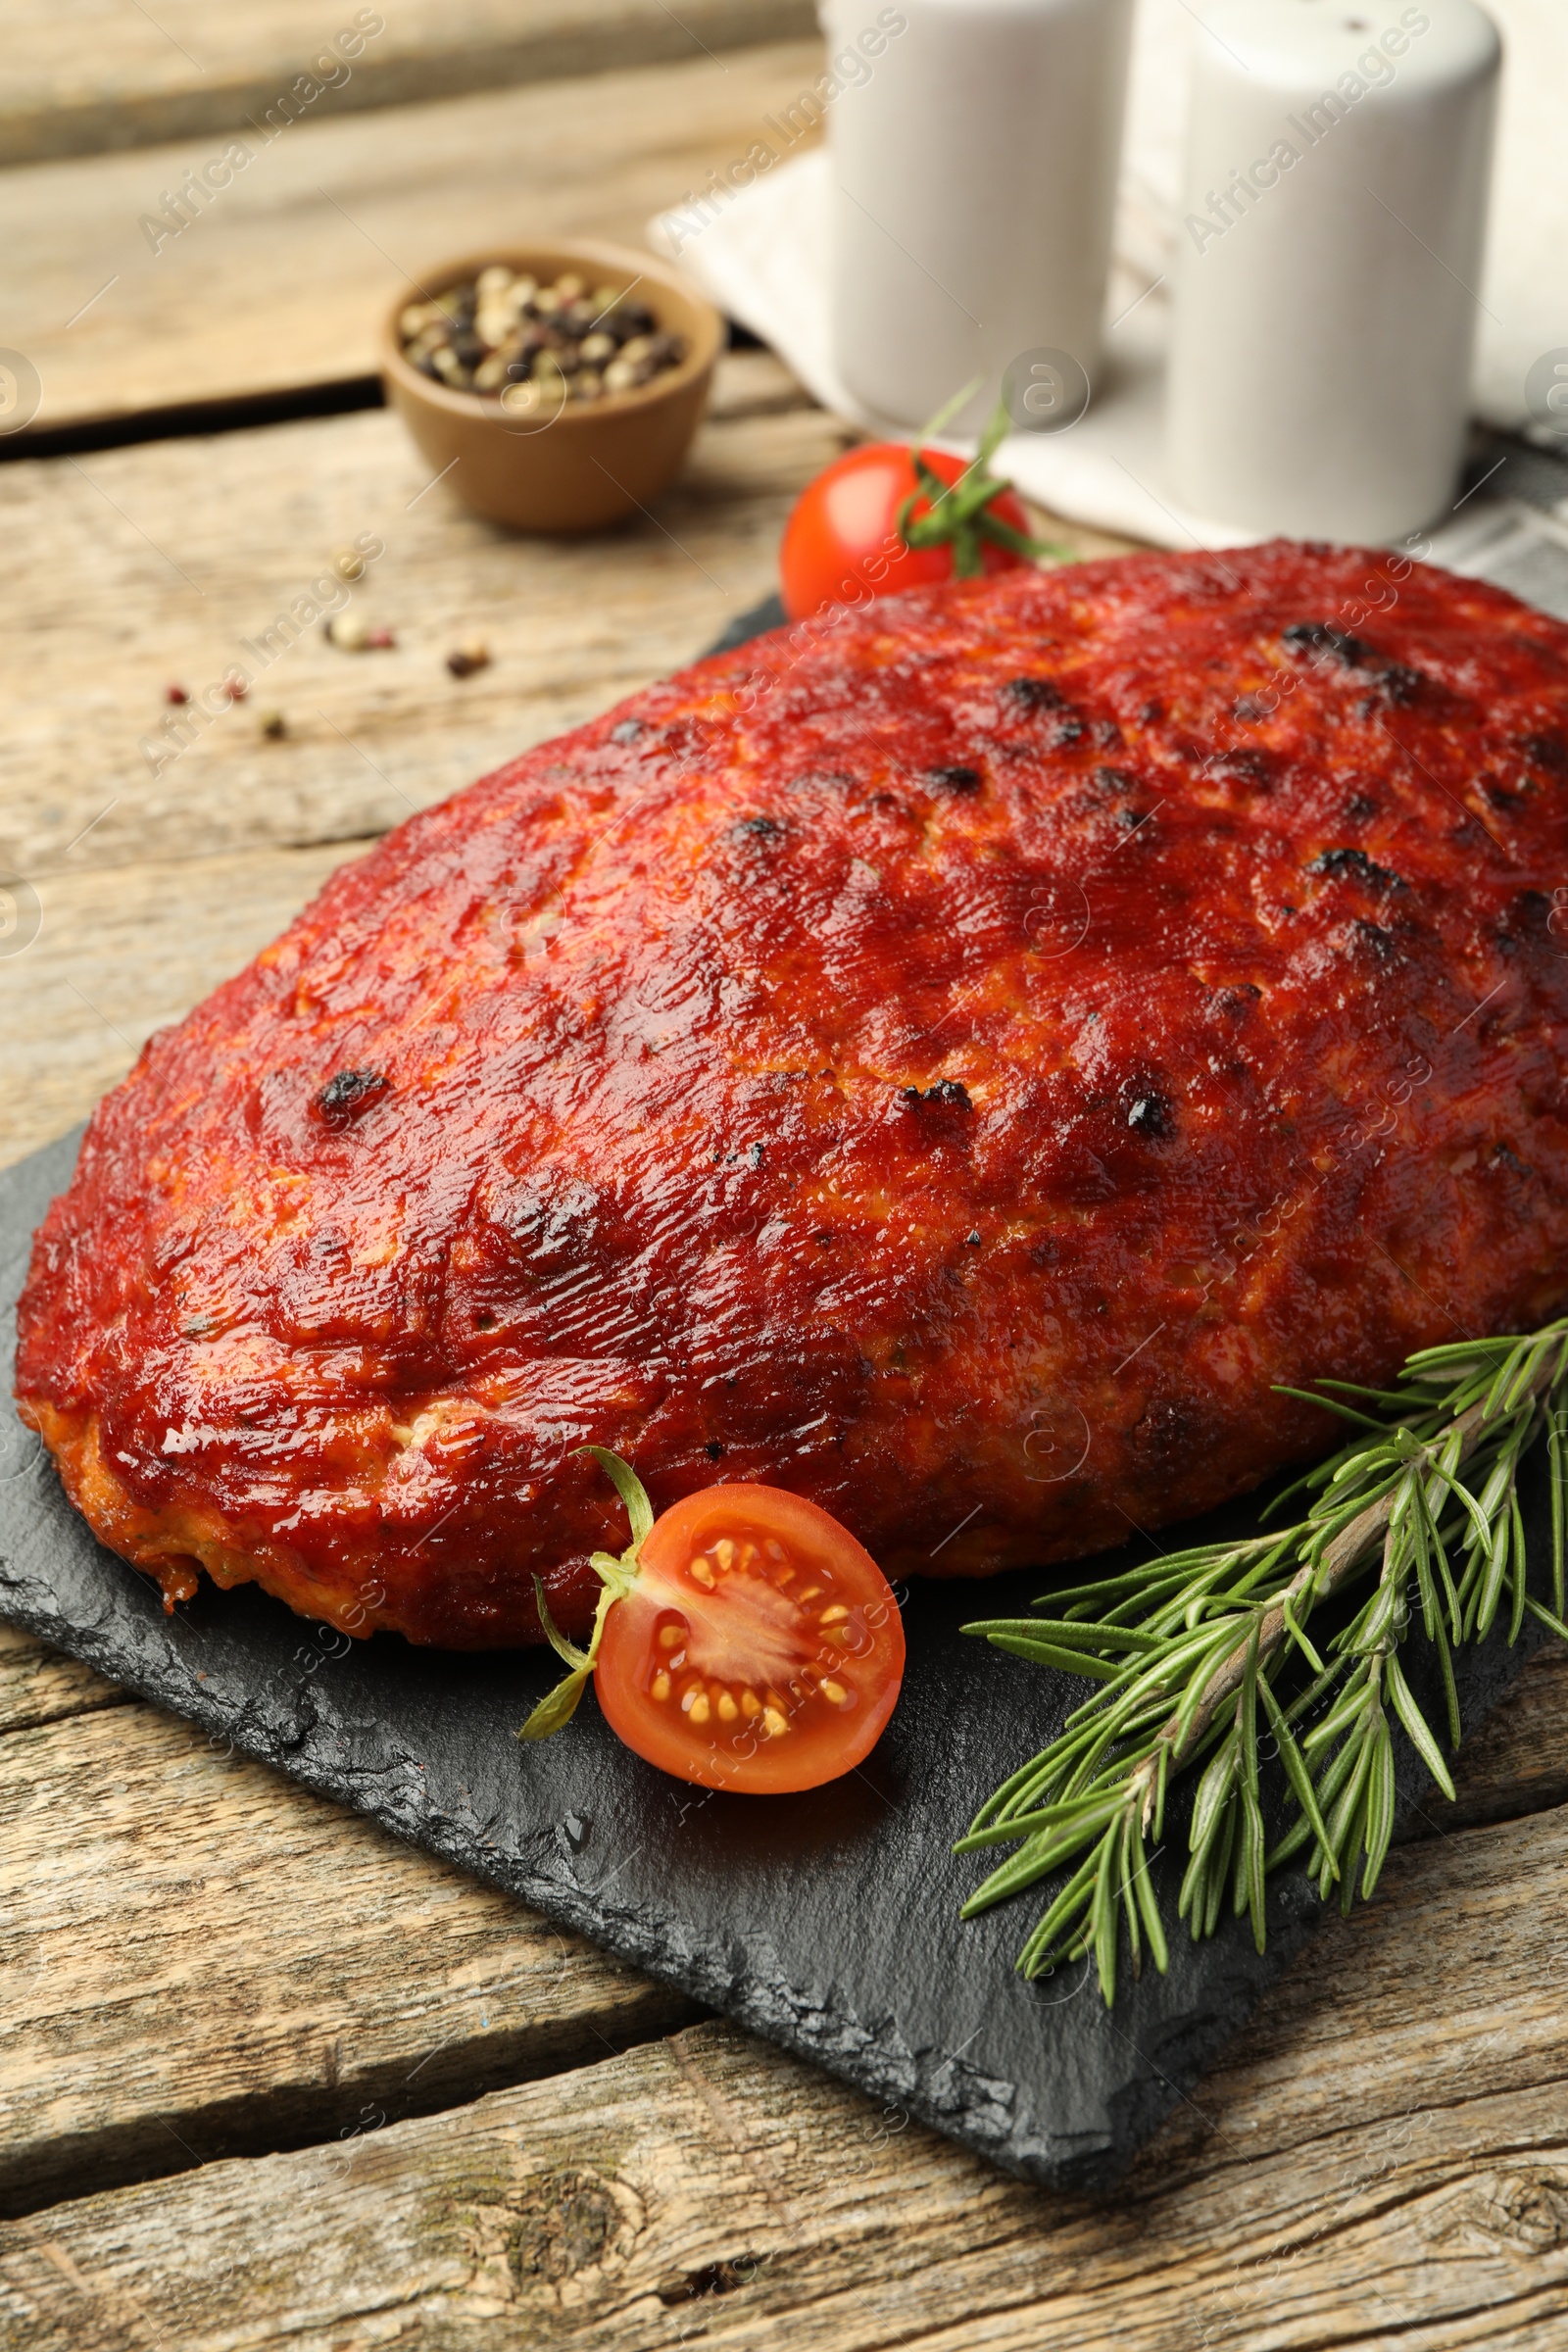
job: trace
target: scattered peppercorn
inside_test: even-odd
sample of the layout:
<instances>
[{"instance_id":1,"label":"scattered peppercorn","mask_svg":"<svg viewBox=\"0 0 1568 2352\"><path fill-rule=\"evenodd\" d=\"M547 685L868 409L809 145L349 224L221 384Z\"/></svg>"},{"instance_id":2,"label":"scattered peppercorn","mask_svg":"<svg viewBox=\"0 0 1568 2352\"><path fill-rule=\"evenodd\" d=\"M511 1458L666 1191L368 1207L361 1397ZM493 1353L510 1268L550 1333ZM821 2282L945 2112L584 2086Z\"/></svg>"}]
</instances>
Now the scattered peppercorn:
<instances>
[{"instance_id":1,"label":"scattered peppercorn","mask_svg":"<svg viewBox=\"0 0 1568 2352\"><path fill-rule=\"evenodd\" d=\"M363 577L366 569L365 562L356 549L346 548L336 552L331 561L331 570L344 581L354 581Z\"/></svg>"},{"instance_id":2,"label":"scattered peppercorn","mask_svg":"<svg viewBox=\"0 0 1568 2352\"><path fill-rule=\"evenodd\" d=\"M498 263L429 300L408 304L398 320L404 355L421 372L452 389L496 397L510 415L522 416L638 389L687 357L683 337L661 329L654 312L628 290L603 284L591 290L579 275L567 271L546 286Z\"/></svg>"},{"instance_id":3,"label":"scattered peppercorn","mask_svg":"<svg viewBox=\"0 0 1568 2352\"><path fill-rule=\"evenodd\" d=\"M223 681L223 690L232 704L245 700L248 692L249 681L238 671L230 671Z\"/></svg>"},{"instance_id":4,"label":"scattered peppercorn","mask_svg":"<svg viewBox=\"0 0 1568 2352\"><path fill-rule=\"evenodd\" d=\"M373 625L364 616L348 611L328 617L323 626L323 633L329 643L339 650L358 653L368 650L386 650L392 648L397 641L391 628Z\"/></svg>"},{"instance_id":5,"label":"scattered peppercorn","mask_svg":"<svg viewBox=\"0 0 1568 2352\"><path fill-rule=\"evenodd\" d=\"M475 638L466 640L446 657L446 665L454 677L461 679L468 677L489 664L491 657L488 647L483 641Z\"/></svg>"},{"instance_id":6,"label":"scattered peppercorn","mask_svg":"<svg viewBox=\"0 0 1568 2352\"><path fill-rule=\"evenodd\" d=\"M262 737L269 740L282 740L287 734L286 722L282 712L275 710L267 710L259 714L259 731Z\"/></svg>"},{"instance_id":7,"label":"scattered peppercorn","mask_svg":"<svg viewBox=\"0 0 1568 2352\"><path fill-rule=\"evenodd\" d=\"M166 689L166 700L170 705L178 706L186 704L189 700L188 691L181 685L172 682Z\"/></svg>"}]
</instances>

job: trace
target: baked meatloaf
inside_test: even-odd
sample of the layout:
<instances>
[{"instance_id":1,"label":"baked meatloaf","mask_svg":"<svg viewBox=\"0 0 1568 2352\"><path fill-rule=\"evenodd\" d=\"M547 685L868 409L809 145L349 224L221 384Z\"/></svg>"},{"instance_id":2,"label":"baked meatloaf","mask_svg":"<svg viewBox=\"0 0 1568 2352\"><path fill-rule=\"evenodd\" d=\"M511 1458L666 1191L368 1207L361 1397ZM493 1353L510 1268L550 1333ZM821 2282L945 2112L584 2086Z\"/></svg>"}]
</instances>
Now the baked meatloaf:
<instances>
[{"instance_id":1,"label":"baked meatloaf","mask_svg":"<svg viewBox=\"0 0 1568 2352\"><path fill-rule=\"evenodd\" d=\"M177 1595L252 1578L313 1618L459 1648L535 1641L535 1571L560 1621L580 1628L597 1590L588 1551L623 1540L618 1505L581 1444L629 1456L660 1505L713 1480L775 1482L838 1514L892 1575L970 1575L1090 1552L1218 1503L1331 1439L1328 1417L1276 1392L1331 1375L1381 1383L1418 1346L1543 1319L1568 1298L1568 629L1491 587L1378 555L1283 544L1228 555L1152 555L926 590L711 658L415 818L336 876L281 939L145 1053L94 1117L74 1182L40 1230L21 1312L18 1394L96 1534Z\"/></svg>"}]
</instances>

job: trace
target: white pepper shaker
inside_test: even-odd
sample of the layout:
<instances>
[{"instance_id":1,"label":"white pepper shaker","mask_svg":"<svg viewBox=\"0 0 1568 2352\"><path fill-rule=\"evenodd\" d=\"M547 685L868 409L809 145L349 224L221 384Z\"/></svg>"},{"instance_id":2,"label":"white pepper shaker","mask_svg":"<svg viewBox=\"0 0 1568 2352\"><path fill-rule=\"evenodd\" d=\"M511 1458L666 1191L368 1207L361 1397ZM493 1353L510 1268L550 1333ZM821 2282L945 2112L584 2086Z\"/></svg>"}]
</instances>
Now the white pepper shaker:
<instances>
[{"instance_id":1,"label":"white pepper shaker","mask_svg":"<svg viewBox=\"0 0 1568 2352\"><path fill-rule=\"evenodd\" d=\"M1040 351L1064 353L1090 377L1098 361L1124 105L1132 0L905 0L878 10L877 0L821 0L830 73L840 86L828 109L833 194L831 309L837 367L847 389L875 414L917 427L976 376L987 385L954 424L969 430L989 412L1010 362Z\"/></svg>"},{"instance_id":2,"label":"white pepper shaker","mask_svg":"<svg viewBox=\"0 0 1568 2352\"><path fill-rule=\"evenodd\" d=\"M1492 19L1468 0L1207 0L1197 31L1168 382L1169 462L1175 494L1190 512L1251 532L1376 542L1408 534L1442 514L1454 499L1467 420L1501 47Z\"/></svg>"}]
</instances>

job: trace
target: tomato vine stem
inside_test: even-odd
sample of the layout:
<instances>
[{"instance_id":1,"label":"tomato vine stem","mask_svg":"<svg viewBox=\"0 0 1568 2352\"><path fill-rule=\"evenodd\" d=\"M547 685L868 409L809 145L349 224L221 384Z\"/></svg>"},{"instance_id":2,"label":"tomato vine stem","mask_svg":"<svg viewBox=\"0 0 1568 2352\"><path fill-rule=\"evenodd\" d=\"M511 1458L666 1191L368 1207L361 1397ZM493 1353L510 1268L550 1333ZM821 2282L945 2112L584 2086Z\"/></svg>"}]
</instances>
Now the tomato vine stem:
<instances>
[{"instance_id":1,"label":"tomato vine stem","mask_svg":"<svg viewBox=\"0 0 1568 2352\"><path fill-rule=\"evenodd\" d=\"M992 511L992 502L1012 487L1006 479L990 473L991 461L1008 429L1010 420L1004 402L999 401L986 426L973 461L953 485L944 483L917 441L909 451L919 487L902 502L896 519L897 532L910 551L951 544L956 577L979 577L984 567L982 544L986 539L1017 556L1037 561L1050 557L1061 562L1072 561L1072 550L1021 533ZM953 399L924 429L921 438L931 437L979 388L978 378ZM917 517L913 511L924 498L929 511Z\"/></svg>"},{"instance_id":2,"label":"tomato vine stem","mask_svg":"<svg viewBox=\"0 0 1568 2352\"><path fill-rule=\"evenodd\" d=\"M645 1488L628 1463L608 1449L590 1446L576 1450L594 1459L611 1479L626 1508L631 1528L631 1540L622 1555L593 1552L590 1563L601 1578L601 1591L589 1643L585 1650L561 1634L551 1617L541 1577L535 1574L534 1583L540 1625L551 1646L570 1670L538 1703L516 1734L519 1740L535 1740L550 1738L570 1722L594 1670L610 1610L633 1589L641 1569L641 1547L654 1524L654 1511Z\"/></svg>"}]
</instances>

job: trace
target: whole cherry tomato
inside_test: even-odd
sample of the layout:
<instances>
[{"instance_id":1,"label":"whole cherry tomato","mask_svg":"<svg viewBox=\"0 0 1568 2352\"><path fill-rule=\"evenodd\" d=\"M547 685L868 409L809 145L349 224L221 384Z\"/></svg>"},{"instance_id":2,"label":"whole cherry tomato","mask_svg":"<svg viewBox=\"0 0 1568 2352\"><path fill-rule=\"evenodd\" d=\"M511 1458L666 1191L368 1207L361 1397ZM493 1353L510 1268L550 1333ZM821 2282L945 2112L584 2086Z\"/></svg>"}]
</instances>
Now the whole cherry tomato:
<instances>
[{"instance_id":1,"label":"whole cherry tomato","mask_svg":"<svg viewBox=\"0 0 1568 2352\"><path fill-rule=\"evenodd\" d=\"M590 1650L578 1651L547 1629L573 1671L536 1709L521 1737L547 1737L567 1720L591 1672L602 1712L621 1740L643 1758L683 1781L749 1793L799 1791L837 1778L864 1759L891 1715L905 1669L905 1640L897 1601L876 1564L849 1532L817 1505L783 1490L743 1482L713 1486L682 1498L656 1521L640 1484L617 1457L590 1448L618 1486L632 1518L633 1543L621 1558L594 1555L606 1586Z\"/></svg>"},{"instance_id":2,"label":"whole cherry tomato","mask_svg":"<svg viewBox=\"0 0 1568 2352\"><path fill-rule=\"evenodd\" d=\"M785 526L780 561L783 605L792 619L804 618L832 604L853 604L952 577L1009 570L1041 551L1029 535L1027 514L1014 491L988 473L989 449L971 463L946 452L874 442L848 452L813 480L799 499Z\"/></svg>"}]
</instances>

